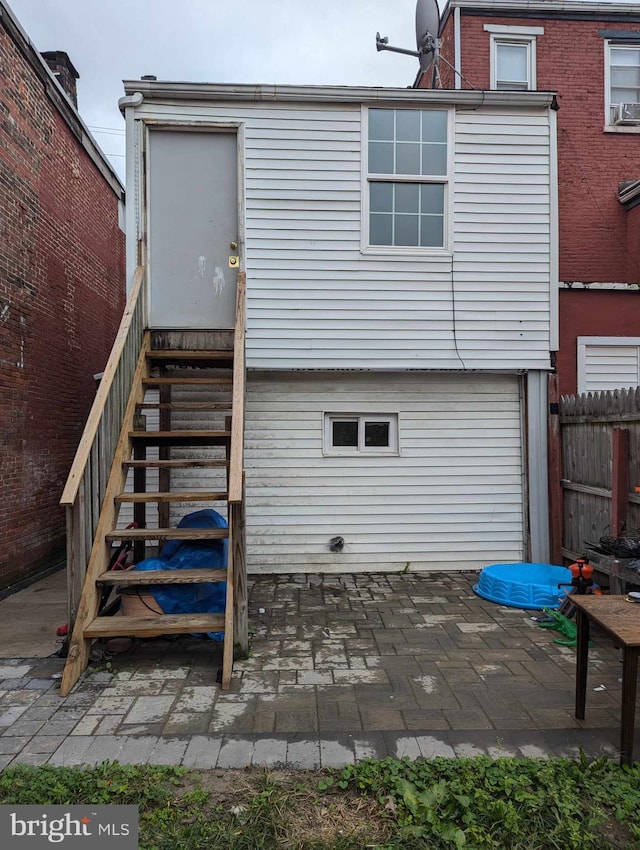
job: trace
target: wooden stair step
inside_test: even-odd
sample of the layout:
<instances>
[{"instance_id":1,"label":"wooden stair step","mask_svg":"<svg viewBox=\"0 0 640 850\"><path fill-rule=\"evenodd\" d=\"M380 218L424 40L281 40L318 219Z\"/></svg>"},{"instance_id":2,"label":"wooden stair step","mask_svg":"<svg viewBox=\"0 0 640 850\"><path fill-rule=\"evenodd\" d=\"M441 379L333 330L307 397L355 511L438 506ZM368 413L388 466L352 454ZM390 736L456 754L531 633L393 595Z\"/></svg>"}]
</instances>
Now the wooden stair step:
<instances>
[{"instance_id":1,"label":"wooden stair step","mask_svg":"<svg viewBox=\"0 0 640 850\"><path fill-rule=\"evenodd\" d=\"M96 580L97 584L133 586L187 584L215 582L225 582L227 578L227 572L225 568L219 569L190 568L192 569L166 570L111 570L100 575Z\"/></svg>"},{"instance_id":2,"label":"wooden stair step","mask_svg":"<svg viewBox=\"0 0 640 850\"><path fill-rule=\"evenodd\" d=\"M143 402L136 405L137 410L159 410L194 411L226 411L231 410L232 405L230 400L226 402L167 402L157 403Z\"/></svg>"},{"instance_id":3,"label":"wooden stair step","mask_svg":"<svg viewBox=\"0 0 640 850\"><path fill-rule=\"evenodd\" d=\"M232 383L232 377L151 377L142 379L142 383L144 387L156 387L178 385L184 385L191 386L195 385L218 386L230 386Z\"/></svg>"},{"instance_id":4,"label":"wooden stair step","mask_svg":"<svg viewBox=\"0 0 640 850\"><path fill-rule=\"evenodd\" d=\"M150 446L184 446L188 447L201 446L213 446L228 445L232 433L226 430L204 431L179 431L129 431L130 439L135 440L138 444L143 443Z\"/></svg>"},{"instance_id":5,"label":"wooden stair step","mask_svg":"<svg viewBox=\"0 0 640 850\"><path fill-rule=\"evenodd\" d=\"M147 359L152 362L173 363L203 363L232 362L234 355L233 350L199 350L153 349L148 351L146 355Z\"/></svg>"},{"instance_id":6,"label":"wooden stair step","mask_svg":"<svg viewBox=\"0 0 640 850\"><path fill-rule=\"evenodd\" d=\"M152 348L145 353L148 360L165 360L169 359L178 361L187 359L204 360L226 360L233 359L234 353L233 349L162 349Z\"/></svg>"},{"instance_id":7,"label":"wooden stair step","mask_svg":"<svg viewBox=\"0 0 640 850\"><path fill-rule=\"evenodd\" d=\"M84 630L84 638L99 638L122 635L143 637L148 635L165 634L182 634L216 632L224 631L224 624L225 618L223 614L176 614L172 615L155 615L139 617L117 616L95 618Z\"/></svg>"},{"instance_id":8,"label":"wooden stair step","mask_svg":"<svg viewBox=\"0 0 640 850\"><path fill-rule=\"evenodd\" d=\"M159 460L131 460L123 462L123 467L140 468L174 468L178 469L191 468L228 467L229 461L222 458L211 458L209 459L181 459Z\"/></svg>"},{"instance_id":9,"label":"wooden stair step","mask_svg":"<svg viewBox=\"0 0 640 850\"><path fill-rule=\"evenodd\" d=\"M168 539L191 540L205 540L224 539L228 537L228 528L173 528L138 528L114 529L105 535L106 541L117 540L145 540Z\"/></svg>"},{"instance_id":10,"label":"wooden stair step","mask_svg":"<svg viewBox=\"0 0 640 850\"><path fill-rule=\"evenodd\" d=\"M116 503L159 503L198 502L217 501L226 500L228 496L227 491L199 491L181 492L125 492L120 494L115 497Z\"/></svg>"}]
</instances>

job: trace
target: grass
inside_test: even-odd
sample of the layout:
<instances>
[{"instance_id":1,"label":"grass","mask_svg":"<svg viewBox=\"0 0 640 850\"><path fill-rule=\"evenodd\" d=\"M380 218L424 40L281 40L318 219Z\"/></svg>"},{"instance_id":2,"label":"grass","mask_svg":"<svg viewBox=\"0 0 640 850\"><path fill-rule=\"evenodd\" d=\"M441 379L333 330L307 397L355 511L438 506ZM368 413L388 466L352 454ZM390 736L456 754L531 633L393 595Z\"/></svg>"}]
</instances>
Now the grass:
<instances>
[{"instance_id":1,"label":"grass","mask_svg":"<svg viewBox=\"0 0 640 850\"><path fill-rule=\"evenodd\" d=\"M482 757L470 759L367 760L339 771L316 773L251 769L243 771L187 771L181 768L104 764L94 768L14 767L0 772L0 803L59 804L136 804L140 812L140 849L145 850L340 850L457 850L461 848L492 848L510 850L640 850L640 767L622 768L604 758L596 761L491 759Z\"/></svg>"}]
</instances>

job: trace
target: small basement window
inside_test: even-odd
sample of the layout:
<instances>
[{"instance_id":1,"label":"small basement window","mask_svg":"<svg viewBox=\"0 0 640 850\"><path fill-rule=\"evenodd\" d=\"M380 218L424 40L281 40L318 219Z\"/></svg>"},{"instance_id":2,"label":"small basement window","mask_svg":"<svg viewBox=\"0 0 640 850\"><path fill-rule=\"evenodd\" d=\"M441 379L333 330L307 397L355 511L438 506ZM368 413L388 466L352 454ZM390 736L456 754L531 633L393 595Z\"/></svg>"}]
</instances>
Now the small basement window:
<instances>
[{"instance_id":1,"label":"small basement window","mask_svg":"<svg viewBox=\"0 0 640 850\"><path fill-rule=\"evenodd\" d=\"M398 414L387 414L383 415L328 413L324 414L324 455L345 454L391 454L395 455L399 454L398 435Z\"/></svg>"}]
</instances>

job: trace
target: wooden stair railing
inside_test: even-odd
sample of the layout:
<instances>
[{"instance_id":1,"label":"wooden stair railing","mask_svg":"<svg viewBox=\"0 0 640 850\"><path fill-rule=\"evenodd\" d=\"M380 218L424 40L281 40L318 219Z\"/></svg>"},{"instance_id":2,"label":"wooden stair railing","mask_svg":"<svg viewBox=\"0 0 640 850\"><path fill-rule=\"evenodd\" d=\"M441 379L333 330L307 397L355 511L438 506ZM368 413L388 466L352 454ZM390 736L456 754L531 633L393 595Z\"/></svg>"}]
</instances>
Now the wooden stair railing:
<instances>
[{"instance_id":1,"label":"wooden stair railing","mask_svg":"<svg viewBox=\"0 0 640 850\"><path fill-rule=\"evenodd\" d=\"M244 274L238 274L237 318L233 351L194 351L158 350L152 347L150 332L146 332L139 357L94 538L61 686L61 694L66 696L87 666L92 640L117 635L141 636L211 632L224 632L222 688L230 686L236 638L238 654L246 654L248 635L246 615L246 573L244 533L244 473L243 466L244 394ZM140 617L100 616L104 590L112 586L129 587L226 581L226 605L224 614L151 614ZM218 540L229 537L227 569L200 569L120 572L108 569L114 542L129 540L142 552L146 543L169 540ZM206 502L228 502L228 528L181 529L161 523L159 528L146 527L145 505L157 503L159 517L169 516L169 504ZM224 466L227 488L174 490L170 487L147 492L145 477L147 469L157 468L164 476L159 485L171 483L171 471ZM169 392L158 404L144 400L149 387L192 387L198 385L214 392L217 399L226 391L230 392L231 402L175 402ZM222 411L231 409L223 429L175 430L171 429L171 410L204 411L203 415L220 416ZM118 514L121 504L132 503L142 521L138 528L118 528ZM191 452L217 446L223 449L225 457L170 457L173 446ZM156 409L160 410L160 430L148 430L140 413ZM126 492L125 483L129 469L134 471L134 492ZM211 371L233 368L233 379L210 375ZM159 458L146 459L147 446L159 447Z\"/></svg>"},{"instance_id":2,"label":"wooden stair railing","mask_svg":"<svg viewBox=\"0 0 640 850\"><path fill-rule=\"evenodd\" d=\"M144 267L139 267L135 273L126 307L75 456L60 502L66 510L67 546L68 625L71 630L75 621L93 541L95 537L108 480L119 437L121 425L129 397L146 327L147 297Z\"/></svg>"}]
</instances>

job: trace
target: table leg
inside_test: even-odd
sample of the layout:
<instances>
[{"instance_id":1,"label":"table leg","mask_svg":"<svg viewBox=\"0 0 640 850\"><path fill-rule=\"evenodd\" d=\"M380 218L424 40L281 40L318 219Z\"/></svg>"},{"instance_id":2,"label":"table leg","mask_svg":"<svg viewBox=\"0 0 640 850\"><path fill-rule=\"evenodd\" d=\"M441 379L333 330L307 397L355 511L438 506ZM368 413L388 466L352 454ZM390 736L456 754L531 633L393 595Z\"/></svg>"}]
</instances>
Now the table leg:
<instances>
[{"instance_id":1,"label":"table leg","mask_svg":"<svg viewBox=\"0 0 640 850\"><path fill-rule=\"evenodd\" d=\"M621 724L620 763L629 765L633 764L634 734L638 661L639 647L624 647L623 652L622 693Z\"/></svg>"},{"instance_id":2,"label":"table leg","mask_svg":"<svg viewBox=\"0 0 640 850\"><path fill-rule=\"evenodd\" d=\"M587 681L588 657L589 645L589 618L580 608L576 608L577 635L576 681L575 702L575 718L582 720L585 716L586 691Z\"/></svg>"}]
</instances>

